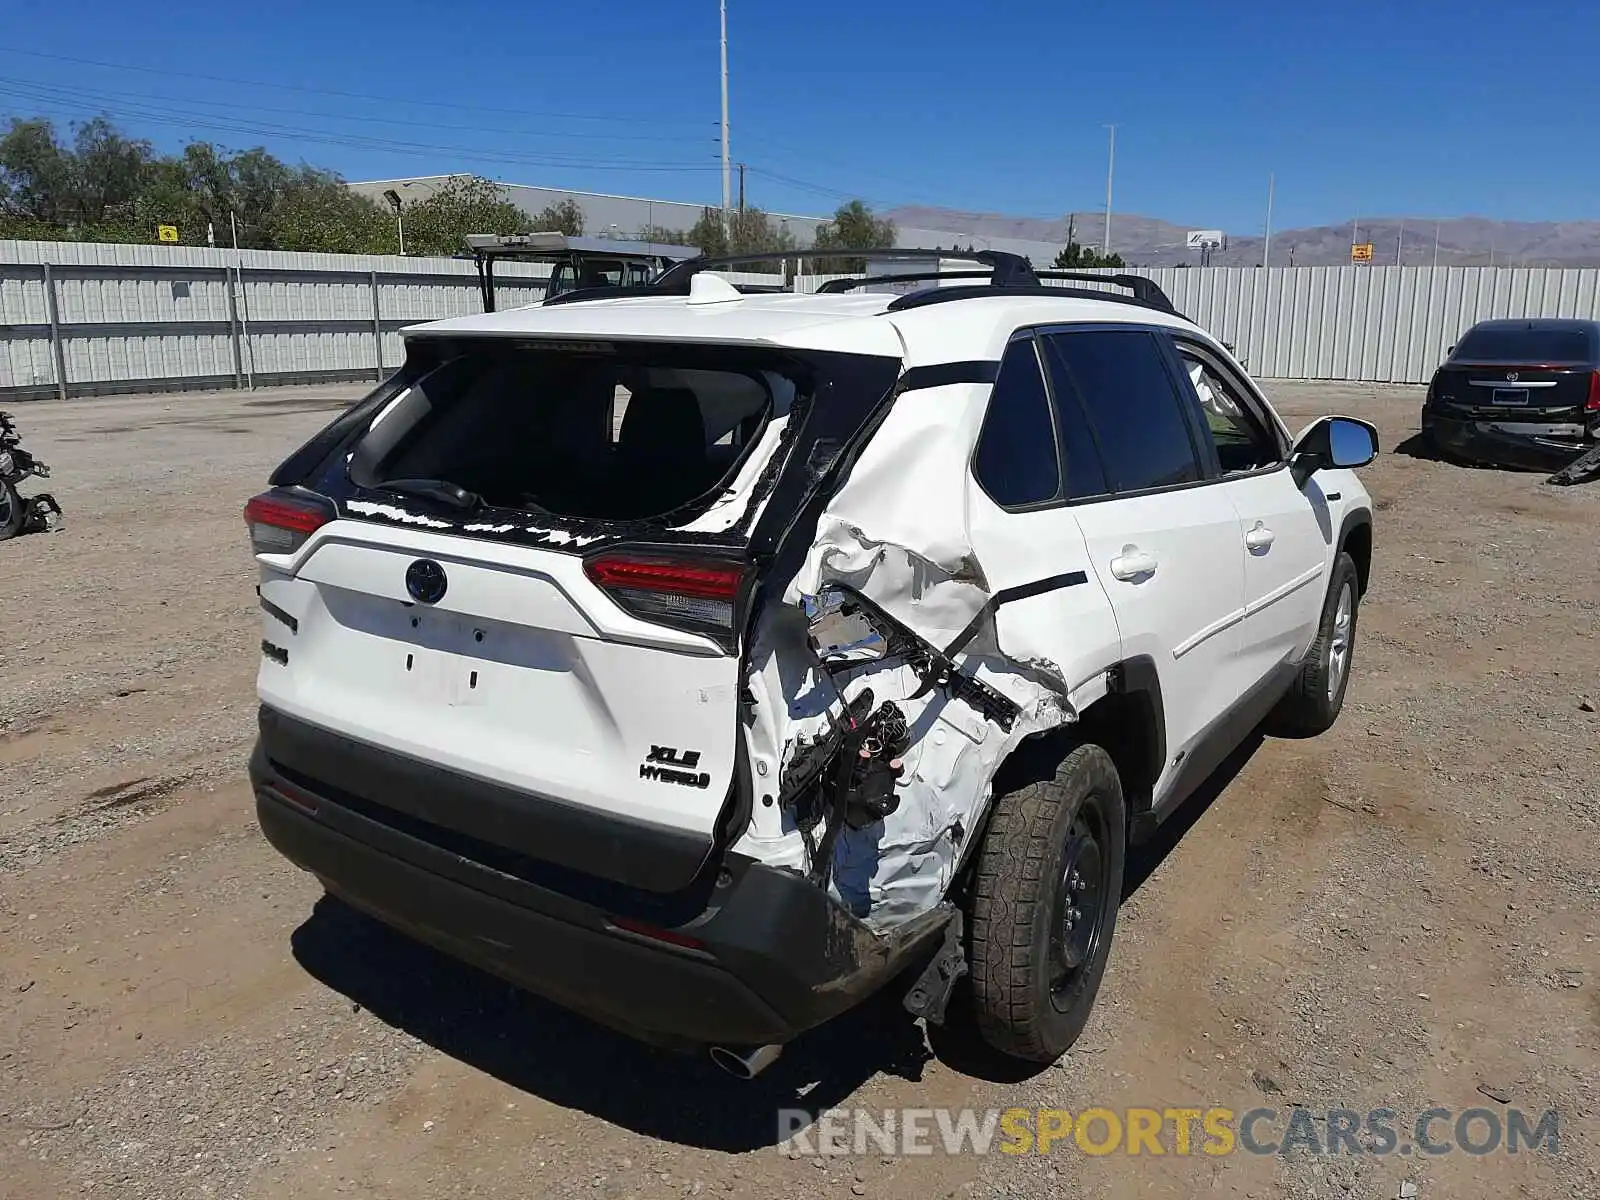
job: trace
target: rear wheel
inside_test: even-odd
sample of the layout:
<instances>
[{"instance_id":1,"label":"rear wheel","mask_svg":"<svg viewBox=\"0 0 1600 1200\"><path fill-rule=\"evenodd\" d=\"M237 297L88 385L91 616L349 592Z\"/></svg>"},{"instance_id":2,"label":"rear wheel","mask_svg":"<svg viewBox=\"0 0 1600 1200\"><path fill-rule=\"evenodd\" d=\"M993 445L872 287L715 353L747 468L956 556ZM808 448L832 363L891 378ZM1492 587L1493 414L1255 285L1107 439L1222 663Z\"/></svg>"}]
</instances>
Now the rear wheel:
<instances>
[{"instance_id":1,"label":"rear wheel","mask_svg":"<svg viewBox=\"0 0 1600 1200\"><path fill-rule=\"evenodd\" d=\"M1108 957L1121 893L1126 845L1126 818L1119 776L1108 753L1097 745L1081 745L1068 754L1050 778L1038 779L996 797L977 863L969 904L972 999L978 1030L990 1047L1016 1058L1043 1063L1054 1061L1075 1042L1088 1019Z\"/></svg>"},{"instance_id":2,"label":"rear wheel","mask_svg":"<svg viewBox=\"0 0 1600 1200\"><path fill-rule=\"evenodd\" d=\"M26 518L26 508L15 488L9 481L0 480L0 541L14 537L21 530Z\"/></svg>"},{"instance_id":3,"label":"rear wheel","mask_svg":"<svg viewBox=\"0 0 1600 1200\"><path fill-rule=\"evenodd\" d=\"M1318 628L1318 634L1291 687L1274 712L1270 722L1274 731L1293 736L1314 736L1330 729L1339 716L1349 680L1355 642L1360 589L1358 573L1350 554L1341 552L1336 560Z\"/></svg>"}]
</instances>

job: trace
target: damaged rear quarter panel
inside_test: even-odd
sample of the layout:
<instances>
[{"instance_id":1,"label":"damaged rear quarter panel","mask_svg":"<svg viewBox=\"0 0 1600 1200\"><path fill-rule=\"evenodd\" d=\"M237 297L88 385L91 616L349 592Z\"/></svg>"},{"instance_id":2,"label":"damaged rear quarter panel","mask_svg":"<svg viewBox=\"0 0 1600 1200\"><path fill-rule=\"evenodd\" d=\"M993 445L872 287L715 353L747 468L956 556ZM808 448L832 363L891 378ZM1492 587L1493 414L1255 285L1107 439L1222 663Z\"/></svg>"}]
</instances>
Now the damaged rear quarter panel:
<instances>
[{"instance_id":1,"label":"damaged rear quarter panel","mask_svg":"<svg viewBox=\"0 0 1600 1200\"><path fill-rule=\"evenodd\" d=\"M861 829L841 827L832 845L827 877L831 893L871 929L883 933L930 911L943 899L970 848L998 767L1021 739L1076 719L1071 693L1088 668L1067 653L1072 618L1089 623L1082 641L1099 649L1117 643L1098 584L1046 592L997 609L994 602L1002 589L1088 565L1082 539L1069 515L1057 510L1053 536L1031 545L992 534L1005 519L972 482L968 465L990 390L987 384L952 384L902 393L825 508L803 562L778 601L759 614L747 659L751 704L745 732L761 799L739 848L774 865L807 871L807 848L792 810L775 801L798 747L828 729L847 703L870 687L874 707L892 699L905 714L909 732L895 811ZM830 583L847 585L873 601L895 620L940 651L971 628L971 642L956 656L961 667L1015 703L1022 713L1009 731L938 687L930 688L906 660L891 658L834 675L823 669L808 639L801 603Z\"/></svg>"}]
</instances>

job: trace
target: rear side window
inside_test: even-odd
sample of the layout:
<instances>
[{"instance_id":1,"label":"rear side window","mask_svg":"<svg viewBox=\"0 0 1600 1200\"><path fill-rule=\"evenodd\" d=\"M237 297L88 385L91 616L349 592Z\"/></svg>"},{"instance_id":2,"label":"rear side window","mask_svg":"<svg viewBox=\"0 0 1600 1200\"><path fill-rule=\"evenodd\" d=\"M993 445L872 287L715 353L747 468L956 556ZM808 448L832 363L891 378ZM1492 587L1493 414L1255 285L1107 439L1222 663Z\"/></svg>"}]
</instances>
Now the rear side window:
<instances>
[{"instance_id":1,"label":"rear side window","mask_svg":"<svg viewBox=\"0 0 1600 1200\"><path fill-rule=\"evenodd\" d=\"M1592 353L1589 335L1581 330L1531 327L1479 327L1471 329L1462 339L1453 356L1457 358L1532 364L1577 362L1583 363L1591 361Z\"/></svg>"},{"instance_id":2,"label":"rear side window","mask_svg":"<svg viewBox=\"0 0 1600 1200\"><path fill-rule=\"evenodd\" d=\"M1019 339L1009 345L993 386L977 448L973 471L979 484L995 503L1010 509L1053 500L1059 492L1060 472L1048 397L1033 339Z\"/></svg>"},{"instance_id":3,"label":"rear side window","mask_svg":"<svg viewBox=\"0 0 1600 1200\"><path fill-rule=\"evenodd\" d=\"M1091 330L1050 335L1048 340L1063 369L1062 378L1080 400L1094 430L1110 486L1118 491L1135 491L1199 481L1204 475L1182 408L1180 395L1154 336L1142 330Z\"/></svg>"},{"instance_id":4,"label":"rear side window","mask_svg":"<svg viewBox=\"0 0 1600 1200\"><path fill-rule=\"evenodd\" d=\"M486 505L581 518L642 519L663 515L720 489L755 443L775 409L787 412L796 384L767 364L731 361L715 347L698 351L640 346L612 354L575 354L553 349L474 347L423 375L377 420L356 449L349 475L360 486L381 488L397 481L442 481L466 490Z\"/></svg>"}]
</instances>

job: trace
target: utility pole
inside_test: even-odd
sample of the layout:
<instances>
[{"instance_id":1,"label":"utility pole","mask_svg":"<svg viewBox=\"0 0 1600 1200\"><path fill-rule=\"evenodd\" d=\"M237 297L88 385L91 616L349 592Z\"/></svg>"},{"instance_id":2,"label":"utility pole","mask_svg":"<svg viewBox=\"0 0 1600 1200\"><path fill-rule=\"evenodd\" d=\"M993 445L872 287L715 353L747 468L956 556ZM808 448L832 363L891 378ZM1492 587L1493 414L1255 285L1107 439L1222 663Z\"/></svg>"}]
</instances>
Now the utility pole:
<instances>
[{"instance_id":1,"label":"utility pole","mask_svg":"<svg viewBox=\"0 0 1600 1200\"><path fill-rule=\"evenodd\" d=\"M1111 124L1107 126L1109 133L1109 145L1105 216L1102 257L1108 257L1110 253L1110 236L1112 209L1113 182L1115 151L1115 136L1117 125Z\"/></svg>"},{"instance_id":2,"label":"utility pole","mask_svg":"<svg viewBox=\"0 0 1600 1200\"><path fill-rule=\"evenodd\" d=\"M1397 240L1397 254L1396 265L1401 265L1403 249L1404 223L1403 218L1400 222Z\"/></svg>"},{"instance_id":3,"label":"utility pole","mask_svg":"<svg viewBox=\"0 0 1600 1200\"><path fill-rule=\"evenodd\" d=\"M745 180L746 164L742 162L738 164L738 197L737 206L738 212L742 215L745 210Z\"/></svg>"},{"instance_id":4,"label":"utility pole","mask_svg":"<svg viewBox=\"0 0 1600 1200\"><path fill-rule=\"evenodd\" d=\"M246 367L248 388L253 391L253 342L249 331L248 296L242 276L242 255L239 248L236 215L230 209L230 225L236 262L235 269L235 277L239 286L240 306L241 314L240 321L246 347Z\"/></svg>"},{"instance_id":5,"label":"utility pole","mask_svg":"<svg viewBox=\"0 0 1600 1200\"><path fill-rule=\"evenodd\" d=\"M1436 219L1435 235L1433 257L1433 266L1437 269L1439 257L1440 235L1440 222Z\"/></svg>"},{"instance_id":6,"label":"utility pole","mask_svg":"<svg viewBox=\"0 0 1600 1200\"><path fill-rule=\"evenodd\" d=\"M1269 173L1269 190L1264 231L1264 245L1262 263L1263 268L1268 267L1269 263L1273 205L1275 188L1275 173Z\"/></svg>"},{"instance_id":7,"label":"utility pole","mask_svg":"<svg viewBox=\"0 0 1600 1200\"><path fill-rule=\"evenodd\" d=\"M726 0L720 0L721 40L721 155L722 177L722 207L724 227L728 225L728 213L731 202L731 190L729 144L729 103Z\"/></svg>"}]
</instances>

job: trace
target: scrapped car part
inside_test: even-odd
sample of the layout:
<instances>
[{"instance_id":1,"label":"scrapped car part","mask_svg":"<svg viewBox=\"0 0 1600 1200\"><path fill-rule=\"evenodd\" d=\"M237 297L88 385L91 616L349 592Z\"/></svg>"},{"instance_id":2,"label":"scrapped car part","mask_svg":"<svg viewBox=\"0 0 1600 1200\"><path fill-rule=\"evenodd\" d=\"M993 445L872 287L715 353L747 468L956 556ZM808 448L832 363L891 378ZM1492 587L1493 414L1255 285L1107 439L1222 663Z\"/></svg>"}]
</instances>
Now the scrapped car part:
<instances>
[{"instance_id":1,"label":"scrapped car part","mask_svg":"<svg viewBox=\"0 0 1600 1200\"><path fill-rule=\"evenodd\" d=\"M1371 569L1371 503L1353 472L1377 451L1370 425L1327 417L1293 438L1229 350L1177 313L1153 281L1129 275L1052 284L1014 254L862 251L867 273L818 295L749 293L715 274L750 259L693 259L640 284L405 329L405 365L282 463L244 513L260 574L259 734L250 767L261 827L273 845L340 897L404 931L645 1042L705 1053L743 1079L766 1067L784 1044L902 978L909 1011L937 1023L957 1004L977 1004L992 1045L1026 1059L1059 1052L1082 1025L1109 947L1128 825L1149 830L1173 811L1292 686L1314 673L1319 615L1352 569L1364 591ZM870 290L879 261L914 265L888 294ZM918 261L978 263L927 280ZM1352 640L1329 660L1348 678Z\"/></svg>"},{"instance_id":2,"label":"scrapped car part","mask_svg":"<svg viewBox=\"0 0 1600 1200\"><path fill-rule=\"evenodd\" d=\"M22 533L52 531L61 527L61 508L52 495L45 493L32 498L24 498L17 489L28 478L50 478L50 468L21 447L12 413L0 411L0 540L6 540Z\"/></svg>"},{"instance_id":3,"label":"scrapped car part","mask_svg":"<svg viewBox=\"0 0 1600 1200\"><path fill-rule=\"evenodd\" d=\"M1592 481L1600 479L1600 441L1596 446L1570 463L1565 467L1548 478L1547 482L1560 486L1568 486Z\"/></svg>"},{"instance_id":4,"label":"scrapped car part","mask_svg":"<svg viewBox=\"0 0 1600 1200\"><path fill-rule=\"evenodd\" d=\"M951 919L945 928L945 939L903 1000L903 1007L914 1016L936 1025L944 1024L949 1003L961 978L969 974L964 936L964 924L960 909L952 909Z\"/></svg>"},{"instance_id":5,"label":"scrapped car part","mask_svg":"<svg viewBox=\"0 0 1600 1200\"><path fill-rule=\"evenodd\" d=\"M64 514L59 504L51 493L39 493L26 503L28 511L23 531L29 533L56 532L64 527Z\"/></svg>"}]
</instances>

